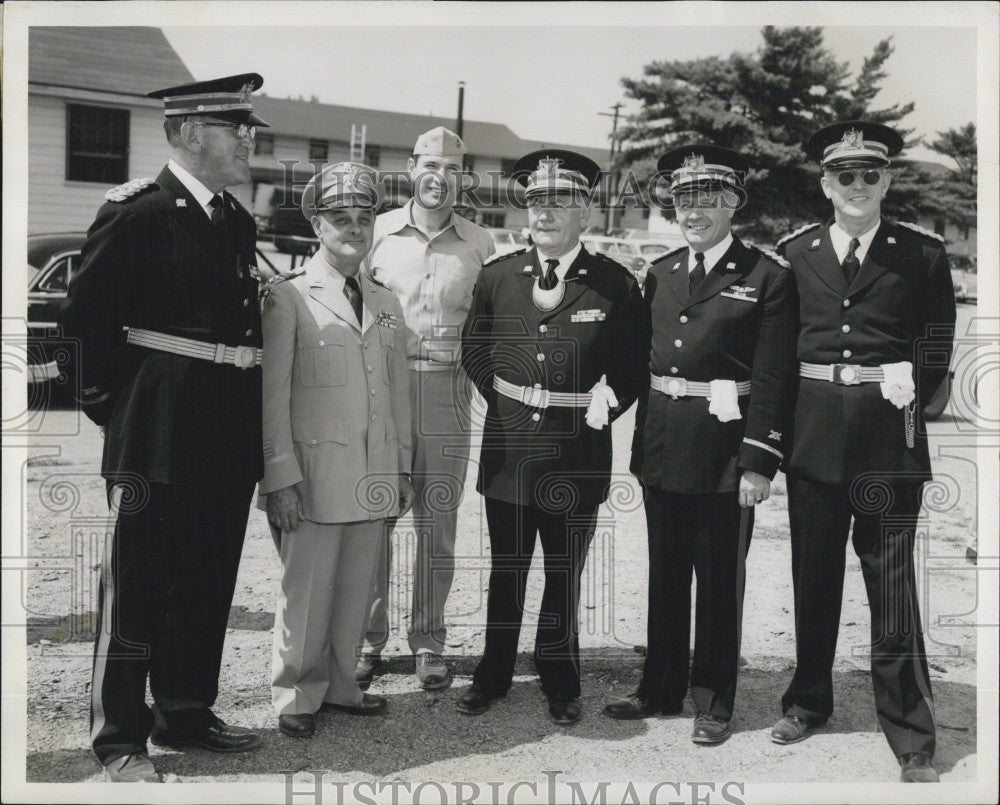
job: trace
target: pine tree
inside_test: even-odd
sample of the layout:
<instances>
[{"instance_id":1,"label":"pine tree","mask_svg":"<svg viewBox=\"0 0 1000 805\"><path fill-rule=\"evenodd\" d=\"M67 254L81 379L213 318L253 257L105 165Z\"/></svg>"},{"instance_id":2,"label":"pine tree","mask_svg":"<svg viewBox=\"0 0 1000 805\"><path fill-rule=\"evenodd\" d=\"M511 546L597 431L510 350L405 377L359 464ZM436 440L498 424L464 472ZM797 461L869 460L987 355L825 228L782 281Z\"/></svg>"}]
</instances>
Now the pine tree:
<instances>
[{"instance_id":1,"label":"pine tree","mask_svg":"<svg viewBox=\"0 0 1000 805\"><path fill-rule=\"evenodd\" d=\"M754 167L749 177L747 206L737 213L736 225L748 239L773 244L780 236L808 222L826 220L831 210L819 187L820 168L806 156L805 146L813 131L838 120L861 118L894 126L911 146L913 133L897 124L913 110L913 103L879 108L874 106L893 50L890 38L879 42L852 80L850 67L824 46L822 27L775 28L769 25L762 30L763 44L753 53L732 53L728 58L710 57L685 61L655 61L645 66L642 79L622 78L626 96L639 101L642 109L628 120L622 132L623 150L620 166L646 181L655 171L655 157L673 146L705 141L744 153ZM922 208L921 196L927 188L918 172L905 162L894 164L893 185L884 205L887 215L913 219Z\"/></svg>"},{"instance_id":2,"label":"pine tree","mask_svg":"<svg viewBox=\"0 0 1000 805\"><path fill-rule=\"evenodd\" d=\"M976 227L978 170L976 125L970 122L964 126L938 133L938 138L928 145L931 149L952 159L957 166L945 175L930 180L927 204L931 212L961 227Z\"/></svg>"}]
</instances>

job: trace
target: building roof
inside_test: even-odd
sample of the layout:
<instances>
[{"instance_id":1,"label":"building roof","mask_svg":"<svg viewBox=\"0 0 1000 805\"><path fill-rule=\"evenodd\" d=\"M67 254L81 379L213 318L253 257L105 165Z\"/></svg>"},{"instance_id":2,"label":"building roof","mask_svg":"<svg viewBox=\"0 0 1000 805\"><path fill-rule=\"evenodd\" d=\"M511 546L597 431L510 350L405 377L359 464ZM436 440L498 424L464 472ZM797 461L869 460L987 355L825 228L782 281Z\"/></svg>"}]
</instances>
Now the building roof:
<instances>
[{"instance_id":1,"label":"building roof","mask_svg":"<svg viewBox=\"0 0 1000 805\"><path fill-rule=\"evenodd\" d=\"M158 88L191 82L195 80L158 27L64 27L32 26L29 30L29 83L51 85L140 96Z\"/></svg>"},{"instance_id":2,"label":"building roof","mask_svg":"<svg viewBox=\"0 0 1000 805\"><path fill-rule=\"evenodd\" d=\"M437 126L455 129L455 120L450 118L327 104L311 101L275 98L260 93L254 96L254 110L271 125L270 131L279 134L342 142L350 142L352 124L367 126L366 139L368 144L386 148L409 150L419 135ZM504 124L464 120L463 138L470 154L474 155L515 159L531 151L557 144L522 139ZM608 154L600 149L565 146L558 146L582 152L602 165Z\"/></svg>"}]
</instances>

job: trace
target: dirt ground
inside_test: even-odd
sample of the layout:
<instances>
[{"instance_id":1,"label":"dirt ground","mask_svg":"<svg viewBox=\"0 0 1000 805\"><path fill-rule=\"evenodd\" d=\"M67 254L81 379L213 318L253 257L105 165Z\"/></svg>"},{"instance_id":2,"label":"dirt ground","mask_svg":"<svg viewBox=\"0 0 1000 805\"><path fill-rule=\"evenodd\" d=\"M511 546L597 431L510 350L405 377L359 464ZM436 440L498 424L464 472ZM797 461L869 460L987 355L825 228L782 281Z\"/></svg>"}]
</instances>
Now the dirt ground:
<instances>
[{"instance_id":1,"label":"dirt ground","mask_svg":"<svg viewBox=\"0 0 1000 805\"><path fill-rule=\"evenodd\" d=\"M690 742L692 712L634 722L610 721L599 712L609 698L633 692L640 675L645 629L647 568L645 525L636 483L626 472L633 417L631 411L615 424L615 467L619 475L588 557L581 610L584 718L572 728L552 724L531 661L535 614L526 615L514 685L507 698L476 719L459 714L453 703L468 685L483 643L489 553L482 500L474 491L475 466L471 468L459 520L458 567L448 609L448 657L456 675L452 688L437 694L424 693L416 684L405 638L413 541L409 519L400 522L391 594L393 632L385 655L389 661L371 689L390 698L389 715L376 718L322 715L312 740L288 739L279 733L269 697L270 650L280 566L262 512L252 511L225 648L217 713L229 722L262 729L264 748L246 755L224 756L201 751L182 753L151 748L151 756L167 782L284 782L287 771L318 772L349 784L371 781L542 781L555 770L566 780L648 783L669 780L757 783L878 783L898 780L898 767L877 725L868 666L869 615L858 562L850 548L835 676L836 709L829 723L803 744L781 747L768 740L769 728L780 715L779 699L791 676L795 655L785 481L779 474L771 499L759 507L748 563L741 667L733 737L721 747L701 749ZM106 511L99 474L101 434L74 410L48 411L21 470L25 523L20 596L28 613L26 677L26 775L29 782L85 783L103 780L88 744L88 703L93 622ZM937 481L927 489L918 550L918 576L939 730L936 763L943 781L974 781L977 773L976 574L966 550L977 546L977 473L960 399L930 428ZM529 609L539 602L541 576L536 560L529 583ZM961 310L960 333L975 309ZM8 485L5 507L18 503Z\"/></svg>"}]
</instances>

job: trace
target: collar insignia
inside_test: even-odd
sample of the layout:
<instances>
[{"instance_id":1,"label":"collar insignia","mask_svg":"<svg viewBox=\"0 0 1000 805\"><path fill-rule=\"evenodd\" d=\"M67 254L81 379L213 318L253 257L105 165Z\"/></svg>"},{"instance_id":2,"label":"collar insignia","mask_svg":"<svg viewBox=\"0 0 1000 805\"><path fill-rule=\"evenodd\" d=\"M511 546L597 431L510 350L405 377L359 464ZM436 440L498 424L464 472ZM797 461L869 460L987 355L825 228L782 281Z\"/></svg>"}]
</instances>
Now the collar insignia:
<instances>
[{"instance_id":1,"label":"collar insignia","mask_svg":"<svg viewBox=\"0 0 1000 805\"><path fill-rule=\"evenodd\" d=\"M887 243L895 245L896 244L896 240L894 237L890 236L887 239Z\"/></svg>"},{"instance_id":2,"label":"collar insignia","mask_svg":"<svg viewBox=\"0 0 1000 805\"><path fill-rule=\"evenodd\" d=\"M186 199L182 198L175 199L176 207L181 208L187 208Z\"/></svg>"},{"instance_id":3,"label":"collar insignia","mask_svg":"<svg viewBox=\"0 0 1000 805\"><path fill-rule=\"evenodd\" d=\"M810 249L811 248L815 248L819 247L820 243L820 239L816 239L812 241Z\"/></svg>"}]
</instances>

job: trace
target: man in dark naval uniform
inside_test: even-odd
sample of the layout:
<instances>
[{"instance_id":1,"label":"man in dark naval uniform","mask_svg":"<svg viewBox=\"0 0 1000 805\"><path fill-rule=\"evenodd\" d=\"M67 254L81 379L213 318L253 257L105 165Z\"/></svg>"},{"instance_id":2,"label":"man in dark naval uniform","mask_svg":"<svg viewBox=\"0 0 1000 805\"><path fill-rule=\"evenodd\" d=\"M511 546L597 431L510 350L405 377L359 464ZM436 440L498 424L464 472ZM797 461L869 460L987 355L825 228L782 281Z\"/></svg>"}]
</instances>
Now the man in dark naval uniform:
<instances>
[{"instance_id":1,"label":"man in dark naval uniform","mask_svg":"<svg viewBox=\"0 0 1000 805\"><path fill-rule=\"evenodd\" d=\"M691 739L698 744L720 744L729 737L737 680L746 553L753 523L754 506L767 498L782 456L783 421L794 361L794 282L785 262L777 256L743 244L731 231L732 218L742 199L747 162L739 153L711 145L690 145L671 150L658 160L659 173L668 176L679 225L689 245L655 261L644 284L651 329L648 375L638 408L632 468L644 485L650 561L646 660L637 692L607 705L604 714L617 719L640 719L657 713L678 714L688 689L692 568L698 577L693 667L690 671L690 688L697 714Z\"/></svg>"},{"instance_id":2,"label":"man in dark naval uniform","mask_svg":"<svg viewBox=\"0 0 1000 805\"><path fill-rule=\"evenodd\" d=\"M599 167L587 158L569 151L543 150L526 155L515 166L515 175L526 188L529 224L535 247L488 260L478 278L463 335L462 364L488 404L482 443L477 490L484 496L491 548L491 567L484 655L475 672L472 687L458 699L458 710L468 714L484 713L493 699L504 697L511 684L524 605L525 588L537 533L544 553L545 581L533 657L555 723L574 724L581 715L577 608L581 575L600 503L607 499L612 458L611 422L636 400L646 352L641 293L625 267L583 249L578 237L589 216L587 198L599 175Z\"/></svg>"},{"instance_id":3,"label":"man in dark naval uniform","mask_svg":"<svg viewBox=\"0 0 1000 805\"><path fill-rule=\"evenodd\" d=\"M102 469L116 526L105 545L91 697L91 741L112 781L156 780L155 771L146 754L148 736L156 745L240 752L259 746L259 734L226 724L210 710L216 699L223 644L254 484L261 476L261 336L253 218L224 188L247 182L255 127L268 125L253 114L250 93L263 83L259 75L247 74L151 92L150 97L163 99L171 160L156 179L137 179L109 191L83 246L81 270L71 284L63 319L66 334L80 341L79 382L82 410L105 431ZM144 704L147 674L154 703L152 711Z\"/></svg>"},{"instance_id":4,"label":"man in dark naval uniform","mask_svg":"<svg viewBox=\"0 0 1000 805\"><path fill-rule=\"evenodd\" d=\"M955 304L948 260L940 238L919 228L881 219L881 203L890 184L889 160L903 148L902 138L889 127L864 121L847 121L821 129L809 141L810 154L822 165L821 187L834 206L834 220L805 227L778 244L796 276L799 298L799 383L787 471L796 618L797 668L782 701L783 717L772 729L772 740L784 744L804 739L811 728L826 721L833 711L832 673L841 609L846 545L853 518L853 546L860 559L871 612L871 668L879 723L900 763L903 782L934 781L935 721L914 577L913 551L923 483L931 478L929 451L920 413L948 372L953 345Z\"/></svg>"}]
</instances>

